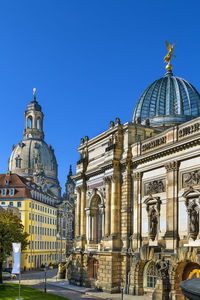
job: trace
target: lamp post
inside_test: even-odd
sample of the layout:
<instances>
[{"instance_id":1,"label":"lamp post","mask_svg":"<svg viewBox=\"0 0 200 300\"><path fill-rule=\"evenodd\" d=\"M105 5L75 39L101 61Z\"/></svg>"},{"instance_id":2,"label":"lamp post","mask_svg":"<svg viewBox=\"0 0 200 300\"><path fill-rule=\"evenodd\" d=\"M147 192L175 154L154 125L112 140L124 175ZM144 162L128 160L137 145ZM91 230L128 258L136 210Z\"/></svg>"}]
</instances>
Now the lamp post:
<instances>
[{"instance_id":1,"label":"lamp post","mask_svg":"<svg viewBox=\"0 0 200 300\"><path fill-rule=\"evenodd\" d=\"M121 300L123 300L123 295L124 283L123 279L120 280L121 286Z\"/></svg>"}]
</instances>

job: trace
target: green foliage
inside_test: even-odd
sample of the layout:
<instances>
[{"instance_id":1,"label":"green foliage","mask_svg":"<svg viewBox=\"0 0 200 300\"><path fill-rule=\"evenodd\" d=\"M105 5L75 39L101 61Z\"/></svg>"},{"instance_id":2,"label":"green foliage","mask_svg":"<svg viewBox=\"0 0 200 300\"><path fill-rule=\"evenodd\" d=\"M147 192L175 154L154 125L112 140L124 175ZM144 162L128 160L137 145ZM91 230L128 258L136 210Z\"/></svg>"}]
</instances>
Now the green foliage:
<instances>
[{"instance_id":1,"label":"green foliage","mask_svg":"<svg viewBox=\"0 0 200 300\"><path fill-rule=\"evenodd\" d=\"M40 268L45 268L45 265L42 263Z\"/></svg>"},{"instance_id":2,"label":"green foliage","mask_svg":"<svg viewBox=\"0 0 200 300\"><path fill-rule=\"evenodd\" d=\"M27 286L22 285L21 288L21 298L23 298L25 300L36 300L40 299L47 300L70 300L70 299L59 296L53 294L45 293L43 292ZM2 284L4 285L0 285L0 299L8 300L12 300L18 298L18 284Z\"/></svg>"},{"instance_id":3,"label":"green foliage","mask_svg":"<svg viewBox=\"0 0 200 300\"><path fill-rule=\"evenodd\" d=\"M2 210L0 210L0 262L2 263L6 258L6 256L9 256L12 252L12 244L13 242L17 243L21 242L21 250L25 250L28 244L27 237L29 236L28 233L24 232L23 233L24 227L21 222L21 221L18 217L7 210L6 211Z\"/></svg>"}]
</instances>

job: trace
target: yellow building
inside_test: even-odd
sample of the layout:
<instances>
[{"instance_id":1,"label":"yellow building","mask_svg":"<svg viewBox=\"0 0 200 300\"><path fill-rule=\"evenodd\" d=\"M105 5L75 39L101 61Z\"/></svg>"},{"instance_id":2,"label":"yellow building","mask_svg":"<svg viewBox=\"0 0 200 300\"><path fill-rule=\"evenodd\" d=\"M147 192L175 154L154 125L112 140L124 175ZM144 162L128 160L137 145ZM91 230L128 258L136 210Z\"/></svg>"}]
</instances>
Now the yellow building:
<instances>
[{"instance_id":1,"label":"yellow building","mask_svg":"<svg viewBox=\"0 0 200 300\"><path fill-rule=\"evenodd\" d=\"M66 244L65 239L62 239L62 249L61 246L61 241L60 237L57 233L57 217L56 198L43 192L41 188L37 185L16 174L12 174L8 172L5 174L0 174L0 205L8 205L18 208L24 229L29 235L29 245L26 250L22 253L21 262L21 269L28 269L39 268L42 264L49 263L55 264L56 263L65 257Z\"/></svg>"}]
</instances>

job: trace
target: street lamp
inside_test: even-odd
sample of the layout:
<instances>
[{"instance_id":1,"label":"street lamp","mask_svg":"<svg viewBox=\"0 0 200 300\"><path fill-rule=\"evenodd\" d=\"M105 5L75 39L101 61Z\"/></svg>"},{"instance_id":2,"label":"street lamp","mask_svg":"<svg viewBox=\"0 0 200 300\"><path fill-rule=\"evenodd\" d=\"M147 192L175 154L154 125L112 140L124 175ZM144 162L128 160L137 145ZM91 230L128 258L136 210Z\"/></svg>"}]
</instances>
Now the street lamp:
<instances>
[{"instance_id":1,"label":"street lamp","mask_svg":"<svg viewBox=\"0 0 200 300\"><path fill-rule=\"evenodd\" d=\"M124 283L123 279L120 280L121 286L121 299L123 300L123 295Z\"/></svg>"}]
</instances>

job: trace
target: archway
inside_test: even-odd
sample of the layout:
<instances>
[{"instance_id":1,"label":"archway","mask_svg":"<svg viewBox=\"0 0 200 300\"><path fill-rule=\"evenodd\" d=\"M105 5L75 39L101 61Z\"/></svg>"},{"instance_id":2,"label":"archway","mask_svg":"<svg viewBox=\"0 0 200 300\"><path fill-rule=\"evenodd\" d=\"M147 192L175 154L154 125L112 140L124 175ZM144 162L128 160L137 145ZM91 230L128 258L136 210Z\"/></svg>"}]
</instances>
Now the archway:
<instances>
[{"instance_id":1,"label":"archway","mask_svg":"<svg viewBox=\"0 0 200 300\"><path fill-rule=\"evenodd\" d=\"M31 129L32 127L32 116L29 116L27 119L27 128Z\"/></svg>"}]
</instances>

